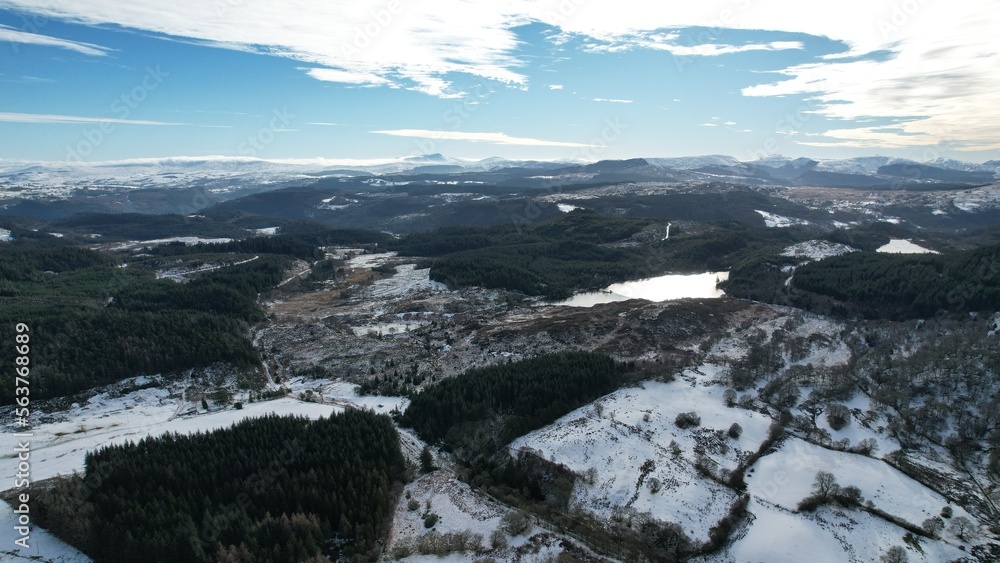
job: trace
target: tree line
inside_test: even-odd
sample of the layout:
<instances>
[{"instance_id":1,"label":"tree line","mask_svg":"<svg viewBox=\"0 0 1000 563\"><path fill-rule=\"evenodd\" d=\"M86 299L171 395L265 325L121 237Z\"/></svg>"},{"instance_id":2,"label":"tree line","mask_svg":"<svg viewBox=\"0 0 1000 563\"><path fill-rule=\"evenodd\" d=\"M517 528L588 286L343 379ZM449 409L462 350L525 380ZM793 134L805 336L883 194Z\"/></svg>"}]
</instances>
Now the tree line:
<instances>
[{"instance_id":1,"label":"tree line","mask_svg":"<svg viewBox=\"0 0 1000 563\"><path fill-rule=\"evenodd\" d=\"M108 447L86 454L85 474L68 480L38 500L42 524L98 561L173 562L241 561L245 562L347 560L376 560L399 493L405 465L396 431L387 416L350 410L314 421L300 417L271 415L242 421L227 429L190 435L171 434Z\"/></svg>"},{"instance_id":2,"label":"tree line","mask_svg":"<svg viewBox=\"0 0 1000 563\"><path fill-rule=\"evenodd\" d=\"M117 258L77 246L30 244L20 245L16 241L0 253L0 326L11 327L22 321L31 326L32 397L39 399L62 396L137 375L207 366L220 361L243 367L256 366L260 359L246 336L250 324L264 319L264 313L256 304L257 294L273 287L281 280L290 260L287 256L262 254L255 260L205 273L185 284L155 277L152 272L118 266ZM13 362L13 329L0 332L0 359ZM5 391L0 402L9 403L14 397Z\"/></svg>"}]
</instances>

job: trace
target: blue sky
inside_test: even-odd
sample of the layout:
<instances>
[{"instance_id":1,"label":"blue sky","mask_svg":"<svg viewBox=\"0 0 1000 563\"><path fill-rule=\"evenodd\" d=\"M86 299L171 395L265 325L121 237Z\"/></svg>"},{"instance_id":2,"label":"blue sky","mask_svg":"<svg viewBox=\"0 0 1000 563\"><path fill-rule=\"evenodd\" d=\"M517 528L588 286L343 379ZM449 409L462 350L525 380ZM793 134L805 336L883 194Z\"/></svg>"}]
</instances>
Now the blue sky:
<instances>
[{"instance_id":1,"label":"blue sky","mask_svg":"<svg viewBox=\"0 0 1000 563\"><path fill-rule=\"evenodd\" d=\"M223 155L279 159L303 158L372 159L438 152L457 157L572 158L584 159L729 154L746 161L769 153L826 158L884 154L927 160L939 157L976 161L1000 158L1000 64L995 11L971 1L943 9L930 2L846 2L803 10L803 4L776 0L759 7L747 0L724 0L692 6L601 0L513 1L498 7L464 0L336 2L329 6L259 0L180 0L176 2L88 0L0 0L0 159L104 161L148 157Z\"/></svg>"}]
</instances>

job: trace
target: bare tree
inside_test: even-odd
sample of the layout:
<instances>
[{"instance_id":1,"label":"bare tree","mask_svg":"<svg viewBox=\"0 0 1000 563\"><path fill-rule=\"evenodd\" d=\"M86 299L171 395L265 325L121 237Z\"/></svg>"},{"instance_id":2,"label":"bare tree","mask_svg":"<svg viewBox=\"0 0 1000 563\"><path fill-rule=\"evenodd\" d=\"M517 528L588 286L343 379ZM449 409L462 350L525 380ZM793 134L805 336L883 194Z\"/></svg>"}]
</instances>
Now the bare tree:
<instances>
[{"instance_id":1,"label":"bare tree","mask_svg":"<svg viewBox=\"0 0 1000 563\"><path fill-rule=\"evenodd\" d=\"M922 528L929 534L934 537L939 537L944 528L944 520L940 517L934 517L923 520Z\"/></svg>"},{"instance_id":2,"label":"bare tree","mask_svg":"<svg viewBox=\"0 0 1000 563\"><path fill-rule=\"evenodd\" d=\"M893 546L884 554L880 558L881 563L908 563L908 557L904 548L899 546Z\"/></svg>"},{"instance_id":3,"label":"bare tree","mask_svg":"<svg viewBox=\"0 0 1000 563\"><path fill-rule=\"evenodd\" d=\"M839 487L833 474L825 471L821 471L816 474L816 477L814 483L814 491L816 495L825 499L829 498L839 490Z\"/></svg>"},{"instance_id":4,"label":"bare tree","mask_svg":"<svg viewBox=\"0 0 1000 563\"><path fill-rule=\"evenodd\" d=\"M851 421L851 412L849 408L842 404L832 404L827 407L826 415L828 424L835 430L839 430L849 425Z\"/></svg>"},{"instance_id":5,"label":"bare tree","mask_svg":"<svg viewBox=\"0 0 1000 563\"><path fill-rule=\"evenodd\" d=\"M978 535L978 527L973 521L966 517L962 516L958 516L954 518L953 517L949 530L962 541L967 541L974 540Z\"/></svg>"}]
</instances>

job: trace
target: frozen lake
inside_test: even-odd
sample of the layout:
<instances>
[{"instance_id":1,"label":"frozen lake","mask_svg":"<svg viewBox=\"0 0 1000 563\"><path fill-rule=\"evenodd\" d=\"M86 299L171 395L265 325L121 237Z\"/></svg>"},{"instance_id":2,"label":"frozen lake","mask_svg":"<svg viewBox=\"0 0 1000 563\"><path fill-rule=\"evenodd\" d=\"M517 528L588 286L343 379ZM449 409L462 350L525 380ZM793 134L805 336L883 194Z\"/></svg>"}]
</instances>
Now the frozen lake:
<instances>
[{"instance_id":1,"label":"frozen lake","mask_svg":"<svg viewBox=\"0 0 1000 563\"><path fill-rule=\"evenodd\" d=\"M907 240L901 239L891 239L889 243L878 248L876 252L887 253L912 254L917 254L930 253L937 254L939 252L922 247Z\"/></svg>"},{"instance_id":2,"label":"frozen lake","mask_svg":"<svg viewBox=\"0 0 1000 563\"><path fill-rule=\"evenodd\" d=\"M717 288L717 284L728 279L730 272L707 272L707 273L683 275L667 275L644 279L612 284L601 291L580 293L566 300L552 303L554 305L577 307L589 307L599 304L635 299L642 299L657 302L687 298L716 298L724 296L724 292Z\"/></svg>"}]
</instances>

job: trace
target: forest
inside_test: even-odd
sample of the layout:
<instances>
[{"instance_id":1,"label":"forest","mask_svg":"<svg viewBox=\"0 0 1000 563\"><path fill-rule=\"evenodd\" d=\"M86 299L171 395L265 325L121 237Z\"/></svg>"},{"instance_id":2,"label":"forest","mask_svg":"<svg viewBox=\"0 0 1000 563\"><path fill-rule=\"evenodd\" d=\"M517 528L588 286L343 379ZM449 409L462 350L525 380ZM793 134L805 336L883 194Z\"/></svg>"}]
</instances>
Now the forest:
<instances>
[{"instance_id":1,"label":"forest","mask_svg":"<svg viewBox=\"0 0 1000 563\"><path fill-rule=\"evenodd\" d=\"M560 352L526 360L470 370L458 376L440 381L415 396L400 420L401 424L413 427L424 440L430 443L440 443L470 460L479 455L489 455L515 438L552 422L561 416L620 387L635 366L618 363L606 355L589 352Z\"/></svg>"},{"instance_id":2,"label":"forest","mask_svg":"<svg viewBox=\"0 0 1000 563\"><path fill-rule=\"evenodd\" d=\"M245 420L226 429L190 435L170 434L123 445L109 446L87 454L84 473L62 481L32 497L38 504L40 523L98 561L148 562L275 561L376 560L401 487L405 465L395 429L388 417L349 409L343 413L313 421L300 417L268 416Z\"/></svg>"},{"instance_id":3,"label":"forest","mask_svg":"<svg viewBox=\"0 0 1000 563\"><path fill-rule=\"evenodd\" d=\"M261 254L257 260L204 273L187 284L156 278L153 273L134 268L119 268L116 257L52 240L52 244L15 240L0 255L0 326L12 326L19 322L28 322L32 332L32 398L41 399L67 395L136 375L166 372L226 362L246 368L259 364L259 357L246 336L250 324L264 318L256 302L257 294L278 284L291 259L286 256ZM0 333L0 357L9 362L14 358L13 330ZM8 404L13 398L5 391L1 401Z\"/></svg>"},{"instance_id":4,"label":"forest","mask_svg":"<svg viewBox=\"0 0 1000 563\"><path fill-rule=\"evenodd\" d=\"M749 226L732 221L692 226L690 233L678 225L673 226L669 242L662 241L665 224L662 220L603 216L588 210L576 210L558 218L527 225L510 224L485 228L457 227L410 235L387 246L405 256L433 257L430 274L431 278L454 287L476 286L508 289L555 299L565 298L577 290L598 289L616 282L675 272L718 271L762 249L777 249L809 238L809 232L801 229L771 229Z\"/></svg>"},{"instance_id":5,"label":"forest","mask_svg":"<svg viewBox=\"0 0 1000 563\"><path fill-rule=\"evenodd\" d=\"M476 286L515 290L530 295L543 295L553 299L567 297L575 288L596 288L631 277L642 271L645 265L640 254L633 250L611 247L606 244L626 239L650 225L655 221L602 217L592 212L576 212L560 218L521 228L511 223L487 228L454 227L427 233L413 234L389 246L405 256L435 257L430 272L431 279L456 287Z\"/></svg>"},{"instance_id":6,"label":"forest","mask_svg":"<svg viewBox=\"0 0 1000 563\"><path fill-rule=\"evenodd\" d=\"M958 250L940 254L901 255L870 252L855 252L809 263L796 268L790 284L784 284L790 275L781 267L795 264L797 260L776 255L753 258L742 263L733 269L723 287L728 294L738 297L794 306L815 312L843 317L891 320L901 320L992 311L1000 309L1000 244L966 250Z\"/></svg>"}]
</instances>

